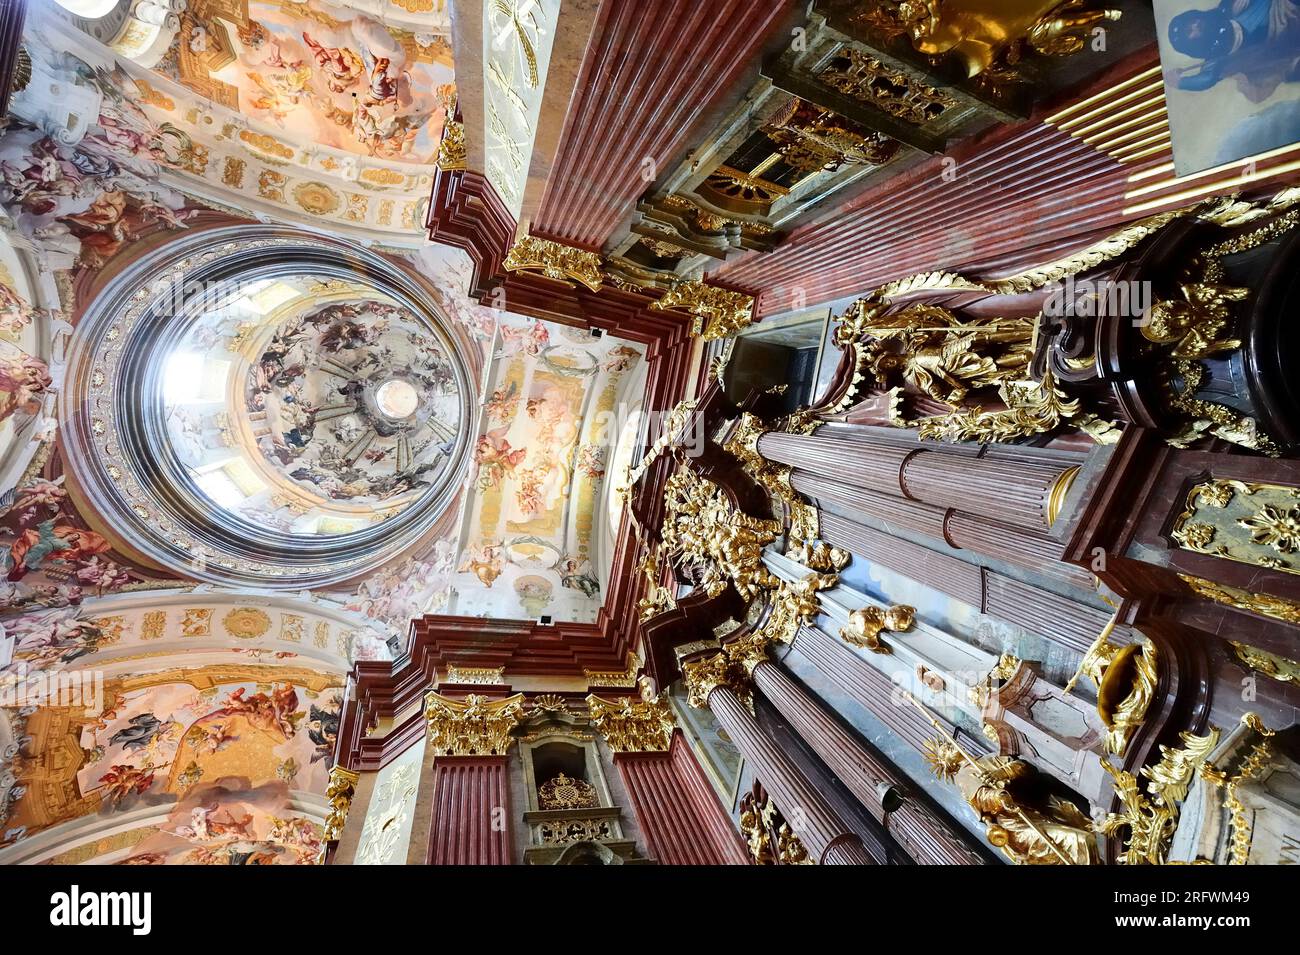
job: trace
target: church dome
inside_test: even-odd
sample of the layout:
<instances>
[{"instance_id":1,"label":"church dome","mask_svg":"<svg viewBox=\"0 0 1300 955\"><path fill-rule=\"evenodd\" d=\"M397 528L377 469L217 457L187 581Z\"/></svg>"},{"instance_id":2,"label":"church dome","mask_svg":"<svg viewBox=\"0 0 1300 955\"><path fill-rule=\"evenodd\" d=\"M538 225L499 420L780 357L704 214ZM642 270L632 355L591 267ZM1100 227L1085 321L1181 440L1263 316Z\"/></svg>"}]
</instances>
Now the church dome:
<instances>
[{"instance_id":1,"label":"church dome","mask_svg":"<svg viewBox=\"0 0 1300 955\"><path fill-rule=\"evenodd\" d=\"M418 280L381 256L315 235L248 226L179 239L137 262L112 280L80 322L68 380L81 399L65 405L73 482L119 520L108 527L157 564L220 582L318 584L347 578L394 556L421 536L452 500L468 457L472 384L455 339Z\"/></svg>"}]
</instances>

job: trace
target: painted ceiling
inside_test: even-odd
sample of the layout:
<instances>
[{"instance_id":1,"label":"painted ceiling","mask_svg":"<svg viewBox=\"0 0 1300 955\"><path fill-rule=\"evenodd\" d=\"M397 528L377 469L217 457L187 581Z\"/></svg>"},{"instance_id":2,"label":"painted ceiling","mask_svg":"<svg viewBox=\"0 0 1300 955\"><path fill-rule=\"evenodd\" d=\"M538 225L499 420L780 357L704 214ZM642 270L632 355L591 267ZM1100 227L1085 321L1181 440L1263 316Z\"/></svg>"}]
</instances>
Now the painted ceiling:
<instances>
[{"instance_id":1,"label":"painted ceiling","mask_svg":"<svg viewBox=\"0 0 1300 955\"><path fill-rule=\"evenodd\" d=\"M416 317L374 289L356 283L299 276L259 280L210 311L171 354L163 385L168 427L178 455L196 483L219 505L292 534L341 534L383 521L404 509L448 467L456 433L470 423L461 421L453 370L435 340L430 338Z\"/></svg>"},{"instance_id":2,"label":"painted ceiling","mask_svg":"<svg viewBox=\"0 0 1300 955\"><path fill-rule=\"evenodd\" d=\"M388 26L367 15L318 0L270 2L242 0L194 0L182 15L180 29L156 70L216 103L277 127L286 138L379 157L417 163L431 162L441 134L443 113L454 97L451 51L446 39L447 23L434 20L423 34Z\"/></svg>"},{"instance_id":3,"label":"painted ceiling","mask_svg":"<svg viewBox=\"0 0 1300 955\"><path fill-rule=\"evenodd\" d=\"M474 304L464 293L472 268L464 253L441 246L424 249L414 261L424 274L436 275L449 314L476 333L491 353L482 399L472 470L466 481L461 522L453 530L396 566L383 569L366 580L349 599L349 608L399 627L413 617L434 612L513 619L551 615L556 620L593 622L603 603L611 559L609 547L615 527L608 516L622 512L612 492L612 465L625 441L637 431L645 367L641 347L611 336L592 338L592 333Z\"/></svg>"}]
</instances>

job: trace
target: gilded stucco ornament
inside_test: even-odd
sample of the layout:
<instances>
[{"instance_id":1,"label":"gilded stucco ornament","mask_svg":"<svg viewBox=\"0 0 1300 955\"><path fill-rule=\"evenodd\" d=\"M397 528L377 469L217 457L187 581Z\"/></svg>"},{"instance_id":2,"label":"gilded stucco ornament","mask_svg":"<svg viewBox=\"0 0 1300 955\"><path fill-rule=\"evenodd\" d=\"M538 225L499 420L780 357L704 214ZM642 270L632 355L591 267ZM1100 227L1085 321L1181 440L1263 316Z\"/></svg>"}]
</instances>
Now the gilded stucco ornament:
<instances>
[{"instance_id":1,"label":"gilded stucco ornament","mask_svg":"<svg viewBox=\"0 0 1300 955\"><path fill-rule=\"evenodd\" d=\"M758 451L758 442L762 435L774 430L791 431L801 430L799 421L785 420L775 429L751 413L745 412L738 419L724 449L743 464L749 476L762 486L769 496L781 502L790 514L789 536L797 546L818 538L819 524L816 508L808 504L790 484L791 467L769 461ZM814 569L831 569L824 566Z\"/></svg>"},{"instance_id":2,"label":"gilded stucco ornament","mask_svg":"<svg viewBox=\"0 0 1300 955\"><path fill-rule=\"evenodd\" d=\"M1238 793L1239 787L1263 775L1272 762L1275 731L1267 727L1254 712L1246 712L1240 722L1251 729L1259 738L1231 775L1206 762L1201 764L1200 772L1202 777L1223 790L1223 807L1229 814L1231 829L1229 862L1233 865L1244 865L1248 863L1252 844L1253 814L1242 801Z\"/></svg>"},{"instance_id":3,"label":"gilded stucco ornament","mask_svg":"<svg viewBox=\"0 0 1300 955\"><path fill-rule=\"evenodd\" d=\"M682 675L688 691L688 703L693 707L707 709L710 695L716 688L729 688L746 707L752 709L752 695L745 670L725 652L717 652L709 656L686 661L682 665Z\"/></svg>"},{"instance_id":4,"label":"gilded stucco ornament","mask_svg":"<svg viewBox=\"0 0 1300 955\"><path fill-rule=\"evenodd\" d=\"M537 793L540 810L569 810L595 808L599 806L599 800L596 788L584 780L572 778L561 772L555 777L538 786Z\"/></svg>"},{"instance_id":5,"label":"gilded stucco ornament","mask_svg":"<svg viewBox=\"0 0 1300 955\"><path fill-rule=\"evenodd\" d=\"M840 629L839 635L846 643L882 654L890 654L892 649L879 638L882 632L906 632L915 625L915 608L907 605L896 605L885 608L870 606L851 611L848 624Z\"/></svg>"},{"instance_id":6,"label":"gilded stucco ornament","mask_svg":"<svg viewBox=\"0 0 1300 955\"><path fill-rule=\"evenodd\" d=\"M1300 662L1265 651L1237 641L1228 641L1239 661L1248 667L1281 682L1300 684Z\"/></svg>"},{"instance_id":7,"label":"gilded stucco ornament","mask_svg":"<svg viewBox=\"0 0 1300 955\"><path fill-rule=\"evenodd\" d=\"M724 338L748 326L753 320L753 296L695 281L683 281L673 286L662 297L651 304L652 309L663 311L672 310L689 312L693 317L692 333L708 340Z\"/></svg>"},{"instance_id":8,"label":"gilded stucco ornament","mask_svg":"<svg viewBox=\"0 0 1300 955\"><path fill-rule=\"evenodd\" d=\"M524 694L518 693L497 702L472 693L462 701L457 701L430 690L425 697L425 716L428 729L428 744L436 756L496 756L505 755L512 741L511 733L523 717Z\"/></svg>"},{"instance_id":9,"label":"gilded stucco ornament","mask_svg":"<svg viewBox=\"0 0 1300 955\"><path fill-rule=\"evenodd\" d=\"M601 288L604 278L600 256L595 253L532 236L526 236L516 241L507 254L501 268L508 272L521 271L535 271L547 278L572 284L578 282L594 292Z\"/></svg>"},{"instance_id":10,"label":"gilded stucco ornament","mask_svg":"<svg viewBox=\"0 0 1300 955\"><path fill-rule=\"evenodd\" d=\"M445 125L443 138L440 143L436 163L439 169L445 172L467 169L467 154L464 127L462 121L448 120Z\"/></svg>"},{"instance_id":11,"label":"gilded stucco ornament","mask_svg":"<svg viewBox=\"0 0 1300 955\"><path fill-rule=\"evenodd\" d=\"M331 809L325 820L321 840L323 844L321 855L322 862L328 845L339 840L347 820L356 785L360 777L358 773L336 764L331 768L325 795Z\"/></svg>"},{"instance_id":12,"label":"gilded stucco ornament","mask_svg":"<svg viewBox=\"0 0 1300 955\"><path fill-rule=\"evenodd\" d=\"M1115 767L1106 759L1100 764L1114 779L1115 792L1123 807L1122 813L1110 813L1096 827L1102 834L1123 836L1124 846L1119 862L1131 865L1164 865L1177 824L1181 801L1186 798L1190 782L1219 741L1219 730L1212 729L1203 737L1187 732L1180 734L1184 746L1177 748L1160 745L1161 758L1158 763L1142 768L1142 774L1148 781L1145 794L1140 788L1138 780L1133 774Z\"/></svg>"},{"instance_id":13,"label":"gilded stucco ornament","mask_svg":"<svg viewBox=\"0 0 1300 955\"><path fill-rule=\"evenodd\" d=\"M753 863L759 865L808 865L815 864L799 836L792 829L759 782L755 781L752 791L743 796L740 803L739 827Z\"/></svg>"},{"instance_id":14,"label":"gilded stucco ornament","mask_svg":"<svg viewBox=\"0 0 1300 955\"><path fill-rule=\"evenodd\" d=\"M603 734L611 750L616 753L637 752L666 752L670 748L673 732L676 724L668 701L658 697L648 700L625 697L612 700L593 695L586 698L593 726Z\"/></svg>"},{"instance_id":15,"label":"gilded stucco ornament","mask_svg":"<svg viewBox=\"0 0 1300 955\"><path fill-rule=\"evenodd\" d=\"M639 567L645 581L646 590L644 596L639 599L637 604L640 620L645 621L665 611L676 607L676 600L671 589L661 584L661 549L657 546L649 550Z\"/></svg>"},{"instance_id":16,"label":"gilded stucco ornament","mask_svg":"<svg viewBox=\"0 0 1300 955\"><path fill-rule=\"evenodd\" d=\"M1253 593L1249 591L1191 575L1180 573L1179 577L1187 584L1196 595L1238 609L1267 616L1293 624L1300 624L1300 603L1267 594Z\"/></svg>"},{"instance_id":17,"label":"gilded stucco ornament","mask_svg":"<svg viewBox=\"0 0 1300 955\"><path fill-rule=\"evenodd\" d=\"M774 541L782 528L778 521L751 517L731 506L719 486L684 467L675 472L668 482L665 491L666 511L662 528L664 549L679 566L689 566L700 574L699 585L711 596L718 596L730 583L742 597L751 598L763 591L775 588L777 581L762 563L762 549Z\"/></svg>"},{"instance_id":18,"label":"gilded stucco ornament","mask_svg":"<svg viewBox=\"0 0 1300 955\"><path fill-rule=\"evenodd\" d=\"M1106 638L1113 627L1109 626L1085 654L1078 672L1091 678L1097 686L1097 712L1107 730L1105 738L1106 752L1123 755L1133 734L1141 725L1154 698L1157 681L1157 651L1153 644L1146 642L1117 646ZM1072 688L1075 680L1071 680L1066 692Z\"/></svg>"},{"instance_id":19,"label":"gilded stucco ornament","mask_svg":"<svg viewBox=\"0 0 1300 955\"><path fill-rule=\"evenodd\" d=\"M1300 487L1273 484L1211 479L1197 483L1188 491L1184 508L1171 526L1170 537L1183 549L1292 574L1300 573L1295 554L1300 551Z\"/></svg>"}]
</instances>

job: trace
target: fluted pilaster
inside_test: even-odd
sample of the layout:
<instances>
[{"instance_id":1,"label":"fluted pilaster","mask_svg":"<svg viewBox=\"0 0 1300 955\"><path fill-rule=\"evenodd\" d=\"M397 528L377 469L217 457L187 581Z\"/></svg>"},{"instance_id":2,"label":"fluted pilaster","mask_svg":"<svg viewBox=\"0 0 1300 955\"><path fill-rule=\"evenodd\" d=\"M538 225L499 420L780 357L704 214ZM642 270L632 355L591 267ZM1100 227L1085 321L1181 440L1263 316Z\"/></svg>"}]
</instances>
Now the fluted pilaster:
<instances>
[{"instance_id":1,"label":"fluted pilaster","mask_svg":"<svg viewBox=\"0 0 1300 955\"><path fill-rule=\"evenodd\" d=\"M623 752L614 754L614 762L621 776L652 858L666 865L744 865L751 861L739 836L681 734L676 732L668 752Z\"/></svg>"},{"instance_id":2,"label":"fluted pilaster","mask_svg":"<svg viewBox=\"0 0 1300 955\"><path fill-rule=\"evenodd\" d=\"M436 865L510 865L512 860L509 797L505 756L474 757L458 756L438 756L434 764L433 818L430 835L429 863Z\"/></svg>"},{"instance_id":3,"label":"fluted pilaster","mask_svg":"<svg viewBox=\"0 0 1300 955\"><path fill-rule=\"evenodd\" d=\"M906 786L893 769L868 750L825 711L823 707L773 662L765 661L756 665L751 674L755 685L861 803L879 820L887 823L889 831L915 861L926 864L983 864L983 860L957 831L913 799L904 797L901 805L888 815L882 802L882 792L892 788L900 795Z\"/></svg>"}]
</instances>

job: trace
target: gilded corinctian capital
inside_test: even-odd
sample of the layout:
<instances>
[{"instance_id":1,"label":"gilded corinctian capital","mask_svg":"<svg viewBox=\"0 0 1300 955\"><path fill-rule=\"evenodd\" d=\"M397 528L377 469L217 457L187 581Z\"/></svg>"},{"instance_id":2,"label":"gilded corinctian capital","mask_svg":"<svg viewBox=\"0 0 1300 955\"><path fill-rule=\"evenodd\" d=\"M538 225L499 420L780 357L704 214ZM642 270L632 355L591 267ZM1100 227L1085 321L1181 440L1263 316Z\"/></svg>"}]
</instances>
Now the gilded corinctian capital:
<instances>
[{"instance_id":1,"label":"gilded corinctian capital","mask_svg":"<svg viewBox=\"0 0 1300 955\"><path fill-rule=\"evenodd\" d=\"M346 823L351 803L360 774L338 765L331 767L325 796L330 806L330 811L324 822L322 842L328 844L338 840Z\"/></svg>"},{"instance_id":2,"label":"gilded corinctian capital","mask_svg":"<svg viewBox=\"0 0 1300 955\"><path fill-rule=\"evenodd\" d=\"M593 726L604 735L611 750L616 753L651 752L667 752L670 746L675 724L669 703L659 696L650 701L624 697L612 701L592 694L586 698Z\"/></svg>"},{"instance_id":3,"label":"gilded corinctian capital","mask_svg":"<svg viewBox=\"0 0 1300 955\"><path fill-rule=\"evenodd\" d=\"M444 134L439 146L436 162L439 169L443 171L463 170L467 168L467 154L463 122L448 120L445 126Z\"/></svg>"},{"instance_id":4,"label":"gilded corinctian capital","mask_svg":"<svg viewBox=\"0 0 1300 955\"><path fill-rule=\"evenodd\" d=\"M719 652L710 656L682 663L682 674L688 690L688 703L697 708L708 709L710 695L716 688L729 688L748 707L752 708L752 699L745 669L724 652Z\"/></svg>"},{"instance_id":5,"label":"gilded corinctian capital","mask_svg":"<svg viewBox=\"0 0 1300 955\"><path fill-rule=\"evenodd\" d=\"M512 740L510 733L522 719L524 695L519 693L500 701L492 701L482 696L470 693L462 703L430 690L426 696L425 716L428 728L428 741L437 756L504 756Z\"/></svg>"},{"instance_id":6,"label":"gilded corinctian capital","mask_svg":"<svg viewBox=\"0 0 1300 955\"><path fill-rule=\"evenodd\" d=\"M676 310L689 312L694 318L692 333L708 340L723 338L752 324L754 299L750 295L693 281L677 283L659 299L651 304L651 308L658 310Z\"/></svg>"},{"instance_id":7,"label":"gilded corinctian capital","mask_svg":"<svg viewBox=\"0 0 1300 955\"><path fill-rule=\"evenodd\" d=\"M505 271L535 271L550 279L568 282L578 282L594 292L602 287L604 277L602 269L600 256L595 253L532 236L526 236L515 242L507 254L502 266Z\"/></svg>"}]
</instances>

